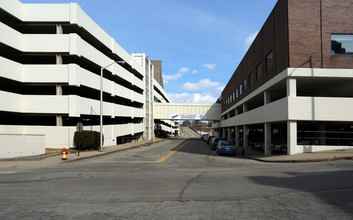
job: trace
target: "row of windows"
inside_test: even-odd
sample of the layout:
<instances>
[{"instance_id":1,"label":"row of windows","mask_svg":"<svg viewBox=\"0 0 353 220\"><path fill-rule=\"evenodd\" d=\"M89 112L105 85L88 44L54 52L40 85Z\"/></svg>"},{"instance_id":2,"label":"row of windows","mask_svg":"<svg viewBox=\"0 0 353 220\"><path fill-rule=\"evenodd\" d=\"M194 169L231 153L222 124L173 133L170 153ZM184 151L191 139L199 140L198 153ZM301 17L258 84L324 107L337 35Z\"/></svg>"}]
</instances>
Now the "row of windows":
<instances>
[{"instance_id":1,"label":"row of windows","mask_svg":"<svg viewBox=\"0 0 353 220\"><path fill-rule=\"evenodd\" d=\"M252 86L254 83L254 79L253 72L251 72L248 77L248 81L245 79L233 92L224 102L224 104L230 104L234 101L241 95L242 95L243 91L247 90L247 88ZM265 64L265 71L268 72L273 68L273 52L271 51L266 55ZM255 79L256 81L260 80L262 77L262 64L260 63L256 66Z\"/></svg>"},{"instance_id":2,"label":"row of windows","mask_svg":"<svg viewBox=\"0 0 353 220\"><path fill-rule=\"evenodd\" d=\"M331 34L331 55L353 55L353 34ZM263 77L262 64L261 62L256 65L255 75L251 71L248 77L248 83L246 79L235 89L223 103L224 104L230 104L238 98L243 92L243 87L246 91L248 86L249 87L253 86L254 82L259 80ZM273 52L271 51L265 56L265 73L266 73L272 70L274 65L274 61Z\"/></svg>"}]
</instances>

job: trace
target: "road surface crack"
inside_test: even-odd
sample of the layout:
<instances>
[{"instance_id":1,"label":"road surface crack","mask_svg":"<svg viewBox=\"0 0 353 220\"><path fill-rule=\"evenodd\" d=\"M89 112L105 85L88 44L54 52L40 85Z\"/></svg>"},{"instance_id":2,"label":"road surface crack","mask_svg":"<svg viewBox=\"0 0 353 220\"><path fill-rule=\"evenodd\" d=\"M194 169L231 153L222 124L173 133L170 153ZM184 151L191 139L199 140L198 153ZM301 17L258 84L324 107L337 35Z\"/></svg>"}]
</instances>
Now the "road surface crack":
<instances>
[{"instance_id":1,"label":"road surface crack","mask_svg":"<svg viewBox=\"0 0 353 220\"><path fill-rule=\"evenodd\" d=\"M186 190L190 185L190 184L205 173L206 172L202 172L200 173L188 181L187 183L184 187L179 195L179 196L178 200L181 201L184 194Z\"/></svg>"}]
</instances>

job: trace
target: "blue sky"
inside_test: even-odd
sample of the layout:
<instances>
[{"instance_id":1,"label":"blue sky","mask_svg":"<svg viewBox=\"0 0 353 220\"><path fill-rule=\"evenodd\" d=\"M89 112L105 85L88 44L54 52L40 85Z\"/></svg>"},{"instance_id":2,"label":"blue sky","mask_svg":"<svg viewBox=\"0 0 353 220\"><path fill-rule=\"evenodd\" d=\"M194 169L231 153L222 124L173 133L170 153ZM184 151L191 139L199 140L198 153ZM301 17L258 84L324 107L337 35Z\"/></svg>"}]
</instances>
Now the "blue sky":
<instances>
[{"instance_id":1,"label":"blue sky","mask_svg":"<svg viewBox=\"0 0 353 220\"><path fill-rule=\"evenodd\" d=\"M249 46L271 12L277 0L248 0L244 1L238 0L20 0L24 3L58 3L77 2L85 12L129 53L143 52L152 60L162 60L162 68L164 80L164 89L174 102L207 103L214 103L219 96L246 52Z\"/></svg>"}]
</instances>

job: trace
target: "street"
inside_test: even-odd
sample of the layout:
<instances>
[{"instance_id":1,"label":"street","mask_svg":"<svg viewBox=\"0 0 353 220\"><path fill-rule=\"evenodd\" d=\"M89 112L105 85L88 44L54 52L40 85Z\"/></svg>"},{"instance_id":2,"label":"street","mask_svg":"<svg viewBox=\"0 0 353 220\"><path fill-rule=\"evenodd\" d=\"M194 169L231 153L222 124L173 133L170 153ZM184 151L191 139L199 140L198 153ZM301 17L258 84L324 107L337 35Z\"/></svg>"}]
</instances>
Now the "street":
<instances>
[{"instance_id":1,"label":"street","mask_svg":"<svg viewBox=\"0 0 353 220\"><path fill-rule=\"evenodd\" d=\"M0 219L353 219L353 162L349 160L317 163L303 163L287 164L258 162L241 157L221 157L216 155L207 144L198 138L190 138L194 135L189 131L184 129L185 139L170 139L151 145L95 158L45 167L0 170Z\"/></svg>"}]
</instances>

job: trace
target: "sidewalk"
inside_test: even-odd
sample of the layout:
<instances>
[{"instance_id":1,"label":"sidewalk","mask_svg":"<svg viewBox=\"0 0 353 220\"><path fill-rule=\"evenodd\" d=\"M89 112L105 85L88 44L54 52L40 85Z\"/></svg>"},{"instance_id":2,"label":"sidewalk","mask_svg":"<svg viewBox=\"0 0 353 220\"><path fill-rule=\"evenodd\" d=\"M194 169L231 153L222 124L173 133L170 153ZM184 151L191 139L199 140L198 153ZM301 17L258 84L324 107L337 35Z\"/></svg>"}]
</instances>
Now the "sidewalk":
<instances>
[{"instance_id":1,"label":"sidewalk","mask_svg":"<svg viewBox=\"0 0 353 220\"><path fill-rule=\"evenodd\" d=\"M275 154L269 156L265 156L259 152L254 152L250 154L245 155L243 154L239 154L241 155L248 158L256 160L261 162L284 163L289 163L312 162L323 162L339 160L344 160L346 159L353 160L353 146L352 148L339 150L334 150L322 151L310 153L301 153L293 155Z\"/></svg>"},{"instance_id":2,"label":"sidewalk","mask_svg":"<svg viewBox=\"0 0 353 220\"><path fill-rule=\"evenodd\" d=\"M69 153L67 156L67 160L62 160L61 157L62 157L61 153L54 153L36 156L23 157L3 159L0 159L0 170L6 170L18 168L44 167L65 163L67 163L89 158L101 156L131 149L148 146L152 144L162 142L167 139L156 139L153 141L149 140L136 142L127 143L119 145L109 146L103 148L103 152L97 151L96 150L90 151L80 151L80 157L75 150L69 150L71 151L75 151L74 153Z\"/></svg>"}]
</instances>

